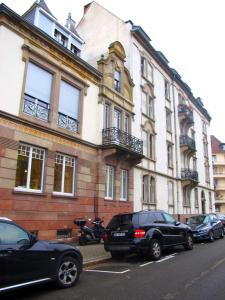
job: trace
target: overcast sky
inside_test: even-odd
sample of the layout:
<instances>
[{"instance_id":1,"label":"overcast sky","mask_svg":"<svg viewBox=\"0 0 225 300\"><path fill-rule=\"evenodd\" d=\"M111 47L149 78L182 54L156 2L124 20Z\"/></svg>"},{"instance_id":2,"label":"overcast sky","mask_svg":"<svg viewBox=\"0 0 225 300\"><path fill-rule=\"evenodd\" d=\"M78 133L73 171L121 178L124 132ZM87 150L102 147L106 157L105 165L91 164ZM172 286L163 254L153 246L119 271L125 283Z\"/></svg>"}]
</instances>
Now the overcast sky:
<instances>
[{"instance_id":1,"label":"overcast sky","mask_svg":"<svg viewBox=\"0 0 225 300\"><path fill-rule=\"evenodd\" d=\"M210 133L214 135L223 142L225 142L225 95L224 91L225 83L225 0L129 0L97 0L97 2L118 16L123 20L132 20L135 25L140 25L146 32L152 40L152 44L157 50L161 50L170 62L169 66L176 69L186 83L190 86L195 97L201 97L205 106L212 118ZM69 11L77 23L83 15L83 6L91 1L86 0L45 0L53 15L64 25ZM2 2L21 15L33 4L34 0L3 0Z\"/></svg>"}]
</instances>

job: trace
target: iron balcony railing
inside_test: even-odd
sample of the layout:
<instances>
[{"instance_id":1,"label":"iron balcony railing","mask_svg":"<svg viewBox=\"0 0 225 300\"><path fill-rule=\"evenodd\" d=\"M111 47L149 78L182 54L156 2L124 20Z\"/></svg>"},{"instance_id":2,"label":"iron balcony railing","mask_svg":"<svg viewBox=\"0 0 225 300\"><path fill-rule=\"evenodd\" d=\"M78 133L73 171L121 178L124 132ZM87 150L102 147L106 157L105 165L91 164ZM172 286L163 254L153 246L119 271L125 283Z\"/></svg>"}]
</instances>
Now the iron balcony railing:
<instances>
[{"instance_id":1,"label":"iron balcony railing","mask_svg":"<svg viewBox=\"0 0 225 300\"><path fill-rule=\"evenodd\" d=\"M47 103L30 95L26 94L24 94L24 99L23 112L27 114L37 118L43 121L48 122L49 118L50 107L49 103Z\"/></svg>"},{"instance_id":2,"label":"iron balcony railing","mask_svg":"<svg viewBox=\"0 0 225 300\"><path fill-rule=\"evenodd\" d=\"M187 146L193 150L196 151L196 147L195 140L190 137L186 135L181 135L180 138L180 146Z\"/></svg>"},{"instance_id":3,"label":"iron balcony railing","mask_svg":"<svg viewBox=\"0 0 225 300\"><path fill-rule=\"evenodd\" d=\"M103 129L102 134L103 145L117 145L121 147L125 148L130 151L137 153L141 155L143 154L143 141L115 127L113 127L109 128Z\"/></svg>"},{"instance_id":4,"label":"iron balcony railing","mask_svg":"<svg viewBox=\"0 0 225 300\"><path fill-rule=\"evenodd\" d=\"M182 168L181 171L181 178L183 179L187 179L192 180L198 182L198 172L190 169L188 168Z\"/></svg>"},{"instance_id":5,"label":"iron balcony railing","mask_svg":"<svg viewBox=\"0 0 225 300\"><path fill-rule=\"evenodd\" d=\"M75 119L69 116L59 112L58 115L58 126L65 129L69 130L73 132L78 132L79 127L79 123L78 120Z\"/></svg>"},{"instance_id":6,"label":"iron balcony railing","mask_svg":"<svg viewBox=\"0 0 225 300\"><path fill-rule=\"evenodd\" d=\"M186 104L179 104L178 107L178 114L183 114L191 121L189 122L194 122L193 113L190 109Z\"/></svg>"}]
</instances>

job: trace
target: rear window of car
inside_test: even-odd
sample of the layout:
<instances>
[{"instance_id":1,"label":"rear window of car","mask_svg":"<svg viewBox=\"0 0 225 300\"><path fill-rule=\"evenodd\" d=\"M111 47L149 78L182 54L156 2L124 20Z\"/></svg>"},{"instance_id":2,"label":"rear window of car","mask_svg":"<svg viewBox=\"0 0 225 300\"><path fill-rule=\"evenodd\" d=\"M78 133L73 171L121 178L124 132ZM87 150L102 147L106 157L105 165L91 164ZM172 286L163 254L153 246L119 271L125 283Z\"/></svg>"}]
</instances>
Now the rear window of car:
<instances>
[{"instance_id":1,"label":"rear window of car","mask_svg":"<svg viewBox=\"0 0 225 300\"><path fill-rule=\"evenodd\" d=\"M138 223L138 214L126 214L122 215L118 215L114 216L110 222L109 223L107 227L108 228L115 228L120 226L134 224L132 225L137 225Z\"/></svg>"}]
</instances>

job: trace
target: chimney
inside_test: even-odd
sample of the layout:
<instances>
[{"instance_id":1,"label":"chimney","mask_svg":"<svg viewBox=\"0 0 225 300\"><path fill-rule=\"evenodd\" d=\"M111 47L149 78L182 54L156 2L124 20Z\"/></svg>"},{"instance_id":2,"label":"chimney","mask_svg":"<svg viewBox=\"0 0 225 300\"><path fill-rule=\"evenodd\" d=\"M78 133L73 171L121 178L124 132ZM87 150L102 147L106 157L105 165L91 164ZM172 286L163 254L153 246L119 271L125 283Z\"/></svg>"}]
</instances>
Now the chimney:
<instances>
[{"instance_id":1,"label":"chimney","mask_svg":"<svg viewBox=\"0 0 225 300\"><path fill-rule=\"evenodd\" d=\"M77 24L75 22L72 18L71 14L70 12L66 21L66 26L65 24L66 28L68 28L71 32L76 33L75 25Z\"/></svg>"},{"instance_id":2,"label":"chimney","mask_svg":"<svg viewBox=\"0 0 225 300\"><path fill-rule=\"evenodd\" d=\"M84 13L85 15L92 2L90 2L90 3L84 6Z\"/></svg>"}]
</instances>

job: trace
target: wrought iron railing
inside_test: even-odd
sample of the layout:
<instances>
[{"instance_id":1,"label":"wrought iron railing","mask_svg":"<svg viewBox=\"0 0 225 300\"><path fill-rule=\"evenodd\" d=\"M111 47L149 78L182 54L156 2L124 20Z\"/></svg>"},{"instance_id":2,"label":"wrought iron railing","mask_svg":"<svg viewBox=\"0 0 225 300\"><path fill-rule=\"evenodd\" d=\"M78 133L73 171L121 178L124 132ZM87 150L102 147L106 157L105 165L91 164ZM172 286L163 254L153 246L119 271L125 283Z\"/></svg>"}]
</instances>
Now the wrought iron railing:
<instances>
[{"instance_id":1,"label":"wrought iron railing","mask_svg":"<svg viewBox=\"0 0 225 300\"><path fill-rule=\"evenodd\" d=\"M180 146L186 146L186 145L190 147L191 149L196 151L196 147L195 140L190 137L186 135L181 135L180 138Z\"/></svg>"},{"instance_id":2,"label":"wrought iron railing","mask_svg":"<svg viewBox=\"0 0 225 300\"><path fill-rule=\"evenodd\" d=\"M187 179L192 180L198 182L198 172L190 169L188 168L182 168L181 171L181 178L183 179Z\"/></svg>"},{"instance_id":3,"label":"wrought iron railing","mask_svg":"<svg viewBox=\"0 0 225 300\"><path fill-rule=\"evenodd\" d=\"M193 113L190 109L186 104L179 104L178 107L178 113L181 114L182 114L186 115L191 122L194 122Z\"/></svg>"},{"instance_id":4,"label":"wrought iron railing","mask_svg":"<svg viewBox=\"0 0 225 300\"><path fill-rule=\"evenodd\" d=\"M24 94L24 101L23 112L27 114L37 118L43 121L44 121L48 122L49 118L50 107L49 103L47 103L41 100L27 94Z\"/></svg>"},{"instance_id":5,"label":"wrought iron railing","mask_svg":"<svg viewBox=\"0 0 225 300\"><path fill-rule=\"evenodd\" d=\"M78 120L75 119L67 115L63 114L59 112L58 115L58 126L60 127L74 132L78 132L79 127L79 123Z\"/></svg>"},{"instance_id":6,"label":"wrought iron railing","mask_svg":"<svg viewBox=\"0 0 225 300\"><path fill-rule=\"evenodd\" d=\"M102 133L103 145L117 145L131 151L139 154L143 154L143 141L115 127L113 127L109 128L103 129Z\"/></svg>"}]
</instances>

